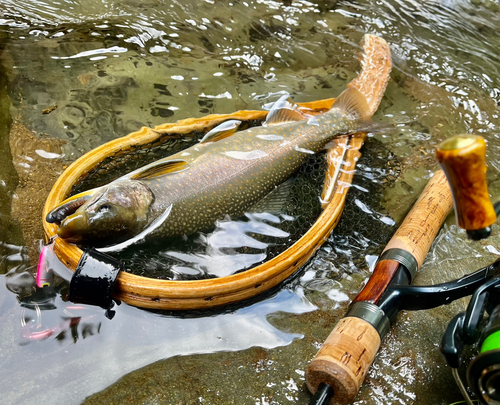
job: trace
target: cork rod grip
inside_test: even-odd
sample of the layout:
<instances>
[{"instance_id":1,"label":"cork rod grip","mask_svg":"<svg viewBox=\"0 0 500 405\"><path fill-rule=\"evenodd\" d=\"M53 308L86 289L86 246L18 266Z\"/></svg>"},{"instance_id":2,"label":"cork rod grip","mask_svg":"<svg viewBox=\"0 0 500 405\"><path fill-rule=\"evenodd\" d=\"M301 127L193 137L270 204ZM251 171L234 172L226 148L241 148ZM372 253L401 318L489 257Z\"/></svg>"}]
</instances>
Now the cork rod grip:
<instances>
[{"instance_id":1,"label":"cork rod grip","mask_svg":"<svg viewBox=\"0 0 500 405\"><path fill-rule=\"evenodd\" d=\"M445 175L443 171L439 170L432 177L419 198L403 222L387 245L384 251L394 248L399 248L407 251L414 256L420 268L435 237L453 204L453 200L450 188Z\"/></svg>"},{"instance_id":2,"label":"cork rod grip","mask_svg":"<svg viewBox=\"0 0 500 405\"><path fill-rule=\"evenodd\" d=\"M347 404L353 401L375 357L381 342L380 335L372 325L364 320L354 317L345 317L335 327L316 356L311 362L306 372L306 382L310 392L315 393L320 383L325 383L333 387L334 395L330 402L332 404ZM452 206L452 195L443 171L438 171L434 175L413 207L385 249L398 248L406 250L413 254L420 267L441 225ZM391 281L392 275L386 275L385 280L379 280L382 284L386 285ZM374 273L363 291L365 291L374 277L379 277Z\"/></svg>"},{"instance_id":3,"label":"cork rod grip","mask_svg":"<svg viewBox=\"0 0 500 405\"><path fill-rule=\"evenodd\" d=\"M344 317L337 325L328 337L319 351L306 370L306 383L310 392L315 393L320 383L326 383L332 387L335 392L330 404L348 404L353 401L378 351L381 342L379 334L373 326L360 318L352 317Z\"/></svg>"},{"instance_id":4,"label":"cork rod grip","mask_svg":"<svg viewBox=\"0 0 500 405\"><path fill-rule=\"evenodd\" d=\"M489 195L486 180L486 166L485 162L486 150L486 143L483 137L468 134L454 136L442 142L436 150L436 155L449 181L453 194L456 217L458 225L468 231L480 230L490 226L496 221L496 214Z\"/></svg>"}]
</instances>

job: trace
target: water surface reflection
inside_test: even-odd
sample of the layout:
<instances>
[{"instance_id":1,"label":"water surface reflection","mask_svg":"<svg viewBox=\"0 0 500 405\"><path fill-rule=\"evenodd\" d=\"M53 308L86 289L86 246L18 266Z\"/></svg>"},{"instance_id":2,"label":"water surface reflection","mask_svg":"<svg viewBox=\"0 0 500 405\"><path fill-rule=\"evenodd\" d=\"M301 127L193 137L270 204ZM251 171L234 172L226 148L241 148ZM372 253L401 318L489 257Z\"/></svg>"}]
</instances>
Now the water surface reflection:
<instances>
[{"instance_id":1,"label":"water surface reflection","mask_svg":"<svg viewBox=\"0 0 500 405\"><path fill-rule=\"evenodd\" d=\"M225 313L193 314L189 317L161 315L124 305L115 306L112 320L102 309L83 305L77 305L63 301L65 285L55 288L35 289L32 295L24 297L19 305L14 294L3 294L1 318L3 326L1 334L7 348L2 357L2 369L6 373L0 381L0 388L4 394L3 400L7 403L27 403L35 396L40 403L62 404L67 402L71 392L71 403L80 403L89 393L103 389L125 374L158 360L180 355L242 350L257 346L268 349L289 344L304 335L284 332L272 325L267 319L269 315L281 311L298 314L315 310L314 306L304 299L300 291L282 290L270 299ZM33 388L11 390L12 386L22 387L28 383ZM10 277L2 276L4 290Z\"/></svg>"},{"instance_id":2,"label":"water surface reflection","mask_svg":"<svg viewBox=\"0 0 500 405\"><path fill-rule=\"evenodd\" d=\"M308 403L300 372L340 316L369 273L368 269L437 166L432 151L446 137L463 132L481 133L488 141L488 176L493 200L500 200L500 140L498 107L500 103L499 38L500 13L496 2L383 0L379 1L247 1L222 4L214 1L50 1L4 0L0 6L1 90L0 145L4 158L0 163L0 270L2 281L0 299L0 390L6 403L25 403L35 398L42 403L77 403L128 373L161 359L166 359L131 374L94 399L94 404L117 399L120 391L147 402L166 394L160 388L169 386L169 375L150 377L151 384L137 377L186 365L188 359L197 365L206 365L201 358L230 358L223 353L201 356L188 354L234 350L234 364L258 364L248 376L211 365L210 387L222 387L217 395L208 389L196 395L210 403L228 403L229 399L245 403ZM60 289L36 305L29 302L43 298L33 286L33 272L41 238L40 211L51 184L67 163L96 146L146 125L150 126L189 117L259 108L275 93L288 91L296 102L327 98L339 94L360 69L353 55L360 50L359 41L366 32L382 36L390 44L395 62L390 84L375 119L397 125L398 134L368 139L339 227L297 278L262 301L207 317L186 318L156 314L121 305L111 321L100 309L72 308L63 301L65 284L59 279ZM462 306L456 304L420 314L401 314L355 403L448 404L461 399L437 348L445 324ZM485 244L468 242L450 217L417 281L430 284L446 280L490 263L499 255L498 226ZM230 388L236 378L245 378L244 397L235 398ZM191 399L192 388L177 384L174 392ZM252 346L264 347L266 353L254 361Z\"/></svg>"}]
</instances>

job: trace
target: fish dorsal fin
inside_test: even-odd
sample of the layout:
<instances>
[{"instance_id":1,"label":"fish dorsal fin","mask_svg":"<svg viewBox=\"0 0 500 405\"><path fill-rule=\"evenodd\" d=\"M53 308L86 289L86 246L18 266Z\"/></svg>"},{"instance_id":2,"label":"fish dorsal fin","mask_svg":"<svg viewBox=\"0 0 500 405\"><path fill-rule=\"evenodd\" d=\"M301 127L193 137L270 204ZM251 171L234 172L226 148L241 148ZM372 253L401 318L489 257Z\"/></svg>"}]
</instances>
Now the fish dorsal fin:
<instances>
[{"instance_id":1,"label":"fish dorsal fin","mask_svg":"<svg viewBox=\"0 0 500 405\"><path fill-rule=\"evenodd\" d=\"M205 134L205 136L201 139L200 143L215 142L230 136L234 134L237 130L242 121L236 120L229 120L220 124Z\"/></svg>"},{"instance_id":2,"label":"fish dorsal fin","mask_svg":"<svg viewBox=\"0 0 500 405\"><path fill-rule=\"evenodd\" d=\"M370 110L366 99L362 93L358 90L353 87L347 89L343 92L340 95L335 101L332 110L336 109L340 110L346 114L350 115L352 119L357 120L366 120L371 117Z\"/></svg>"},{"instance_id":3,"label":"fish dorsal fin","mask_svg":"<svg viewBox=\"0 0 500 405\"><path fill-rule=\"evenodd\" d=\"M46 217L46 221L49 223L59 223L68 216L72 214L81 206L93 196L94 196L97 191L101 189L101 187L97 188L91 189L68 198L60 203L60 204L49 212Z\"/></svg>"},{"instance_id":4,"label":"fish dorsal fin","mask_svg":"<svg viewBox=\"0 0 500 405\"><path fill-rule=\"evenodd\" d=\"M162 160L151 164L147 166L130 177L133 180L137 180L150 179L164 175L167 175L181 172L189 168L188 162L182 159L174 159L170 160Z\"/></svg>"},{"instance_id":5,"label":"fish dorsal fin","mask_svg":"<svg viewBox=\"0 0 500 405\"><path fill-rule=\"evenodd\" d=\"M310 117L310 116L300 111L297 105L289 98L289 94L285 94L278 99L273 105L267 116L265 124L268 125L277 125L283 123L289 122L300 121Z\"/></svg>"}]
</instances>

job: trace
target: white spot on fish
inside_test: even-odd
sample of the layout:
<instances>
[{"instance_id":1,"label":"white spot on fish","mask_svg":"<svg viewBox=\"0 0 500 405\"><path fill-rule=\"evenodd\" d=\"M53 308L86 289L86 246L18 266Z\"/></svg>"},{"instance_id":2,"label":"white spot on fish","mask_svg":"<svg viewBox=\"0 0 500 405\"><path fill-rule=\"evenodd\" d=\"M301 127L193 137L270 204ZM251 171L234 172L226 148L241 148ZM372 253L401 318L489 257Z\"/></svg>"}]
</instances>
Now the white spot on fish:
<instances>
[{"instance_id":1,"label":"white spot on fish","mask_svg":"<svg viewBox=\"0 0 500 405\"><path fill-rule=\"evenodd\" d=\"M296 151L310 154L314 154L314 152L310 150L302 148L297 145L296 144L294 149L296 150Z\"/></svg>"},{"instance_id":2,"label":"white spot on fish","mask_svg":"<svg viewBox=\"0 0 500 405\"><path fill-rule=\"evenodd\" d=\"M311 125L315 126L319 126L319 122L317 118L317 117L314 116L314 117L309 118L307 121L308 124Z\"/></svg>"},{"instance_id":3,"label":"white spot on fish","mask_svg":"<svg viewBox=\"0 0 500 405\"><path fill-rule=\"evenodd\" d=\"M283 140L284 138L283 136L279 135L257 135L258 138L271 141L279 140Z\"/></svg>"},{"instance_id":4,"label":"white spot on fish","mask_svg":"<svg viewBox=\"0 0 500 405\"><path fill-rule=\"evenodd\" d=\"M187 156L191 154L189 152L185 152L180 155L182 156Z\"/></svg>"},{"instance_id":5,"label":"white spot on fish","mask_svg":"<svg viewBox=\"0 0 500 405\"><path fill-rule=\"evenodd\" d=\"M261 150L252 150L254 151L247 152L233 151L225 152L225 155L232 158L243 160L253 160L263 158L269 155L265 152Z\"/></svg>"}]
</instances>

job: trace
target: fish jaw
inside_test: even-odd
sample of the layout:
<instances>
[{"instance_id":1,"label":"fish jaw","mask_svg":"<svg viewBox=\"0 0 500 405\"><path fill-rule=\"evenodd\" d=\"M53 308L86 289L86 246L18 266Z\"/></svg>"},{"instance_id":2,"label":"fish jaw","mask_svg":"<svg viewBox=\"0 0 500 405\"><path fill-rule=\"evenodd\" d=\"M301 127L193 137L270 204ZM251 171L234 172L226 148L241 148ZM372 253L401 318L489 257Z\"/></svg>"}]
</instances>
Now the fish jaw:
<instances>
[{"instance_id":1,"label":"fish jaw","mask_svg":"<svg viewBox=\"0 0 500 405\"><path fill-rule=\"evenodd\" d=\"M46 219L47 223L54 223L59 224L68 216L74 213L77 209L96 196L102 194L102 188L97 188L95 189L91 189L68 198L55 207L47 214Z\"/></svg>"},{"instance_id":2,"label":"fish jaw","mask_svg":"<svg viewBox=\"0 0 500 405\"><path fill-rule=\"evenodd\" d=\"M89 222L86 213L78 213L78 212L65 218L62 222L57 232L57 235L62 238L71 243L80 243L84 239L83 235L89 226Z\"/></svg>"}]
</instances>

